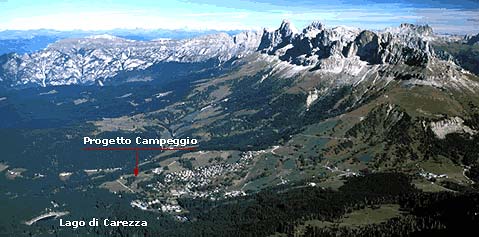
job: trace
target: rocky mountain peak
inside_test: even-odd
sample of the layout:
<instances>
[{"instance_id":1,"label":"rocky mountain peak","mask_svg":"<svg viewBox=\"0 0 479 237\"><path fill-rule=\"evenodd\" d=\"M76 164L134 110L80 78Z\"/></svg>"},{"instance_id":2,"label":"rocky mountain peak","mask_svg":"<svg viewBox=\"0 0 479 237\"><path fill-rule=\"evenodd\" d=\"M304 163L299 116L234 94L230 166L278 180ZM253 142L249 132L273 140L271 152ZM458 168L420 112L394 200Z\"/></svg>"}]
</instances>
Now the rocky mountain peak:
<instances>
[{"instance_id":1,"label":"rocky mountain peak","mask_svg":"<svg viewBox=\"0 0 479 237\"><path fill-rule=\"evenodd\" d=\"M296 35L298 34L298 31L292 24L289 20L283 20L279 28L271 32L266 30L264 30L262 38L258 49L266 53L273 54L277 49L282 48L291 43Z\"/></svg>"},{"instance_id":2,"label":"rocky mountain peak","mask_svg":"<svg viewBox=\"0 0 479 237\"><path fill-rule=\"evenodd\" d=\"M327 29L319 22L314 22L307 26L300 34L292 34L289 22L283 22L279 28L273 32L265 31L262 37L259 49L261 52L279 56L280 59L294 64L306 66L315 66L318 68L332 62L328 58L334 58L334 64L338 64L338 60L353 60L357 56L361 60L371 64L393 64L404 63L410 65L425 66L434 53L429 45L428 41L432 39L433 33L431 27L424 25L402 24L396 28L390 28L383 32L376 32L341 26Z\"/></svg>"},{"instance_id":3,"label":"rocky mountain peak","mask_svg":"<svg viewBox=\"0 0 479 237\"><path fill-rule=\"evenodd\" d=\"M425 68L435 54L428 42L434 39L431 27L408 24L402 24L398 27L380 31L361 30L356 28L344 27L325 28L323 24L317 21L312 23L299 32L290 21L284 20L276 30L259 32L249 31L232 36L222 33L181 40L169 40L137 41L103 35L84 38L65 39L54 43L45 49L31 54L7 56L1 66L0 77L14 85L33 84L42 85L91 84L100 79L107 81L121 72L136 70L143 70L155 64L166 62L180 62L184 63L203 62L212 59L221 63L235 57L239 57L256 51L277 57L281 60L294 65L311 66L312 70L325 69L339 73L345 68L359 68L365 64L406 64Z\"/></svg>"},{"instance_id":4,"label":"rocky mountain peak","mask_svg":"<svg viewBox=\"0 0 479 237\"><path fill-rule=\"evenodd\" d=\"M278 30L281 35L285 37L289 37L293 35L298 33L298 31L296 28L289 20L285 19L286 20L283 20Z\"/></svg>"},{"instance_id":5,"label":"rocky mountain peak","mask_svg":"<svg viewBox=\"0 0 479 237\"><path fill-rule=\"evenodd\" d=\"M303 29L303 33L305 33L315 30L323 30L324 28L323 24L319 21L313 21L312 23Z\"/></svg>"},{"instance_id":6,"label":"rocky mountain peak","mask_svg":"<svg viewBox=\"0 0 479 237\"><path fill-rule=\"evenodd\" d=\"M104 36L66 39L53 43L43 50L29 54L19 55L10 55L0 67L0 78L6 78L3 82L13 86L30 86L39 85L44 87L51 85L92 84L99 80L106 82L120 73L136 70L144 70L155 64L171 62L192 63L214 60L222 63L234 57L256 50L261 36L258 32L244 32L234 36L223 33L202 36L190 39L176 40L135 41L121 38Z\"/></svg>"},{"instance_id":7,"label":"rocky mountain peak","mask_svg":"<svg viewBox=\"0 0 479 237\"><path fill-rule=\"evenodd\" d=\"M434 35L433 30L429 25L419 25L408 23L403 23L398 27L390 28L386 29L386 31L397 35L403 35L416 36L427 37L432 36Z\"/></svg>"},{"instance_id":8,"label":"rocky mountain peak","mask_svg":"<svg viewBox=\"0 0 479 237\"><path fill-rule=\"evenodd\" d=\"M478 45L479 43L479 34L475 35L469 35L465 37L466 41L467 44L470 45Z\"/></svg>"}]
</instances>

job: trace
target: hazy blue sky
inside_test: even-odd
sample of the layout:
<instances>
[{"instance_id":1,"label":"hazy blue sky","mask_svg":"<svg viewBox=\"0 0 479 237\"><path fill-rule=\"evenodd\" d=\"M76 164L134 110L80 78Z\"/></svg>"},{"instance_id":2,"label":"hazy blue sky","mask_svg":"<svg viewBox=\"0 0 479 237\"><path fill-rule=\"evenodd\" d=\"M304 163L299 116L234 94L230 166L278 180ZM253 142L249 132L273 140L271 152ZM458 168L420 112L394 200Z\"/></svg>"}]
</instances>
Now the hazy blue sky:
<instances>
[{"instance_id":1,"label":"hazy blue sky","mask_svg":"<svg viewBox=\"0 0 479 237\"><path fill-rule=\"evenodd\" d=\"M81 29L88 30L101 30L117 28L138 28L153 29L157 28L172 29L188 29L201 30L205 29L228 30L247 29L276 28L280 24L282 19L290 19L299 29L314 20L319 20L328 26L345 25L373 29L381 29L391 26L396 26L403 22L426 24L432 25L436 32L462 33L479 33L479 0L404 0L396 1L374 0L354 0L350 1L336 0L317 0L313 1L301 0L243 0L239 1L227 0L216 1L208 0L193 0L189 1L179 0L102 0L65 1L53 0L0 0L0 30L11 29L34 29L43 28L63 30Z\"/></svg>"}]
</instances>

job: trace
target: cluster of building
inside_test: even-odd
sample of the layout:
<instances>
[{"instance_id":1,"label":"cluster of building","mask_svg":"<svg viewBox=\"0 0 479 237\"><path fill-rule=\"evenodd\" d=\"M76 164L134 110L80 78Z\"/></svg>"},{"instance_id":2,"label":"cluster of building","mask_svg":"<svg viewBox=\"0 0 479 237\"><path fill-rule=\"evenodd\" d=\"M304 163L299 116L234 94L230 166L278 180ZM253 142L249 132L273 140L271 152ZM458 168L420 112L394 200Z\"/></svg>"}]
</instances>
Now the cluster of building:
<instances>
[{"instance_id":1,"label":"cluster of building","mask_svg":"<svg viewBox=\"0 0 479 237\"><path fill-rule=\"evenodd\" d=\"M349 169L341 170L337 167L331 167L326 164L322 167L333 173L339 173L338 177L348 177L359 176L360 174L361 173L355 172Z\"/></svg>"},{"instance_id":2,"label":"cluster of building","mask_svg":"<svg viewBox=\"0 0 479 237\"><path fill-rule=\"evenodd\" d=\"M419 172L419 174L422 178L423 177L428 180L432 181L439 178L448 178L448 175L446 174L436 174L428 172L427 172L421 171L423 172Z\"/></svg>"},{"instance_id":3,"label":"cluster of building","mask_svg":"<svg viewBox=\"0 0 479 237\"><path fill-rule=\"evenodd\" d=\"M178 204L177 199L184 196L192 198L206 198L214 200L220 198L228 198L247 195L245 192L236 190L228 191L215 184L216 181L245 170L246 167L253 159L257 155L263 151L251 151L249 152L244 152L236 162L232 163L220 163L199 167L192 169L184 169L179 171L166 173L160 168L153 169L153 173L158 175L163 174L163 179L147 185L150 190L156 192L153 196L158 197L157 199L152 199L147 201L135 200L131 202L131 206L139 208L143 210L158 211L174 214L181 221L185 221L184 217L180 216L185 210Z\"/></svg>"},{"instance_id":4,"label":"cluster of building","mask_svg":"<svg viewBox=\"0 0 479 237\"><path fill-rule=\"evenodd\" d=\"M190 191L186 193L191 193L192 190L196 190L200 188L205 188L212 184L218 178L223 178L232 173L236 173L244 170L245 168L254 157L256 152L250 151L242 154L242 155L238 161L232 164L228 163L213 164L213 165L199 167L192 170L188 169L183 170L175 172L167 173L164 177L163 181L165 185L179 184L185 189Z\"/></svg>"},{"instance_id":5,"label":"cluster of building","mask_svg":"<svg viewBox=\"0 0 479 237\"><path fill-rule=\"evenodd\" d=\"M176 200L172 199L168 199L164 201L161 201L157 199L148 201L135 200L131 201L130 206L138 208L142 210L156 210L167 213L180 213L183 211L182 207L178 204Z\"/></svg>"}]
</instances>

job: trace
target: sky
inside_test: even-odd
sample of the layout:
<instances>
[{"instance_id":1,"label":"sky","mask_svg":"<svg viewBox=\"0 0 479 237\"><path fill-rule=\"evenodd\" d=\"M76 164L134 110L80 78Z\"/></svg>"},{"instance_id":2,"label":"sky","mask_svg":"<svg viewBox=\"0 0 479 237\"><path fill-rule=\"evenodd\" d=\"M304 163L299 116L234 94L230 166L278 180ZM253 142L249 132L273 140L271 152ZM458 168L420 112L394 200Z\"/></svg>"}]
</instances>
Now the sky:
<instances>
[{"instance_id":1,"label":"sky","mask_svg":"<svg viewBox=\"0 0 479 237\"><path fill-rule=\"evenodd\" d=\"M390 27L397 26L402 23L429 24L437 33L467 34L479 33L479 0L349 0L222 0L218 1L210 0L87 0L67 1L53 0L0 0L0 30L54 29L59 30L106 30L122 28L127 29L141 28L146 29L216 30L256 30L264 28L274 29L278 27L283 19L288 19L298 28L304 27L313 21L320 21L328 27L343 25L378 30Z\"/></svg>"}]
</instances>

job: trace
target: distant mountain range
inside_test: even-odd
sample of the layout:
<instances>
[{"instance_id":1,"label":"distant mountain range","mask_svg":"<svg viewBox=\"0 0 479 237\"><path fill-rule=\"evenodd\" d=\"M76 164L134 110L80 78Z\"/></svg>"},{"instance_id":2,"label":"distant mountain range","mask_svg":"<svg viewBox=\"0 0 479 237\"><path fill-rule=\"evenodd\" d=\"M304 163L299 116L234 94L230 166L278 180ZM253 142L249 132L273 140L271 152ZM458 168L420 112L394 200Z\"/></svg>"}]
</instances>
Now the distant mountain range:
<instances>
[{"instance_id":1,"label":"distant mountain range","mask_svg":"<svg viewBox=\"0 0 479 237\"><path fill-rule=\"evenodd\" d=\"M121 29L98 31L85 31L81 30L69 31L61 31L55 30L41 29L39 30L10 30L0 31L0 54L13 53L23 54L26 53L32 53L46 48L50 44L60 39L75 38L79 38L96 35L108 34L127 39L134 40L147 41L161 38L178 39L182 39L191 38L204 35L219 33L219 31L210 30L206 31L182 30L170 30L160 29L156 30L134 29ZM238 31L229 31L224 33L233 34L240 33Z\"/></svg>"}]
</instances>

